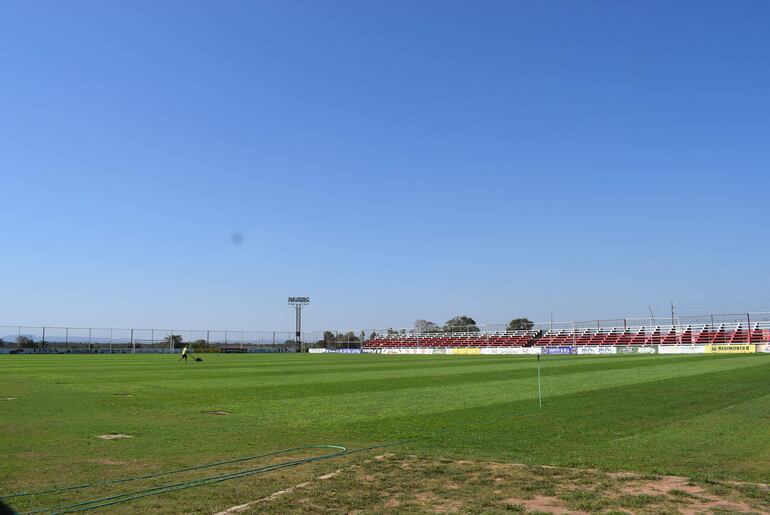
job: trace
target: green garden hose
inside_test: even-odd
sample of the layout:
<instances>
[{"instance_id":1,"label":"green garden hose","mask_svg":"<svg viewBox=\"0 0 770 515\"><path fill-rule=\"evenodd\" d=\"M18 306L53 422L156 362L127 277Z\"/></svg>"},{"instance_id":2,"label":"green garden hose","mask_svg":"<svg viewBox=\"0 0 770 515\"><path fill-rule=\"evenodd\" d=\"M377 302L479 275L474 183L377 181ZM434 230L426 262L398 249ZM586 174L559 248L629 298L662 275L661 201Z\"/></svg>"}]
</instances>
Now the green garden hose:
<instances>
[{"instance_id":1,"label":"green garden hose","mask_svg":"<svg viewBox=\"0 0 770 515\"><path fill-rule=\"evenodd\" d=\"M112 484L117 484L134 481L154 478L166 475L191 471L215 467L223 465L247 461L313 448L327 448L330 446L307 446L303 447L292 448L256 455L209 463L196 466L175 469L161 472L138 476L80 484L81 485L70 485L52 489L27 492L17 492L1 496L0 499L8 499L17 497L43 495L43 494L56 493Z\"/></svg>"},{"instance_id":2,"label":"green garden hose","mask_svg":"<svg viewBox=\"0 0 770 515\"><path fill-rule=\"evenodd\" d=\"M335 445L315 445L292 448L258 455L227 460L140 476L68 486L35 492L18 492L0 497L7 498L38 495L83 489L101 485L114 484L152 478L179 472L197 470L262 458L306 450L318 449L335 450L322 455L296 459L249 469L150 488L71 504L39 509L22 513L21 515L44 514L50 515L80 512L101 508L146 497L167 493L259 474L271 471L334 458L375 449L402 445L412 440L404 440L395 442L370 446L349 451L346 447Z\"/></svg>"}]
</instances>

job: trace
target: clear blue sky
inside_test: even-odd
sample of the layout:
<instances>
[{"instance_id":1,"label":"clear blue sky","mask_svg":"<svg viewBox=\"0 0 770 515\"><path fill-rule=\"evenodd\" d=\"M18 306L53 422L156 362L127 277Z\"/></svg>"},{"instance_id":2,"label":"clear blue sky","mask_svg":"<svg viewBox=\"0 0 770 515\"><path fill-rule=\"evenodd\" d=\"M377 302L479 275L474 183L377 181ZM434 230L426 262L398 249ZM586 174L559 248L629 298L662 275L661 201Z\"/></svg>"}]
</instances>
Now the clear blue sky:
<instances>
[{"instance_id":1,"label":"clear blue sky","mask_svg":"<svg viewBox=\"0 0 770 515\"><path fill-rule=\"evenodd\" d=\"M768 203L770 178L770 3L764 1L531 1L344 1L110 2L9 0L0 3L0 236L0 324L53 324L255 329L288 329L294 324L286 296L311 295L305 318L307 329L408 326L419 317L441 323L455 314L469 314L481 323L502 322L516 316L564 320L646 314L649 305L662 316L673 299L682 313L770 310Z\"/></svg>"}]
</instances>

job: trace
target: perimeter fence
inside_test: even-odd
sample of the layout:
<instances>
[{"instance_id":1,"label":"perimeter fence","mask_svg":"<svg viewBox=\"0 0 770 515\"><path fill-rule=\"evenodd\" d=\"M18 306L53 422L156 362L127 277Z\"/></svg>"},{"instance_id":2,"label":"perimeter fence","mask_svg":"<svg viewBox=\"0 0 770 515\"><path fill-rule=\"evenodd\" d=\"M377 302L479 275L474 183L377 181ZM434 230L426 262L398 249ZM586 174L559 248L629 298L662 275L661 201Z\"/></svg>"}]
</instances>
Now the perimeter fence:
<instances>
[{"instance_id":1,"label":"perimeter fence","mask_svg":"<svg viewBox=\"0 0 770 515\"><path fill-rule=\"evenodd\" d=\"M150 353L173 352L186 345L194 352L293 352L315 348L343 349L348 348L359 348L368 341L385 336L437 333L456 335L501 334L515 331L526 330L547 334L560 331L601 330L663 327L682 333L690 329L706 327L716 329L723 325L751 328L757 326L770 327L770 312L693 315L678 315L666 318L642 317L532 323L531 327L513 326L506 324L482 324L462 326L424 326L419 328L381 329L321 330L302 332L298 340L294 331L213 330L142 328L96 328L10 325L0 326L0 353L18 352L29 353Z\"/></svg>"}]
</instances>

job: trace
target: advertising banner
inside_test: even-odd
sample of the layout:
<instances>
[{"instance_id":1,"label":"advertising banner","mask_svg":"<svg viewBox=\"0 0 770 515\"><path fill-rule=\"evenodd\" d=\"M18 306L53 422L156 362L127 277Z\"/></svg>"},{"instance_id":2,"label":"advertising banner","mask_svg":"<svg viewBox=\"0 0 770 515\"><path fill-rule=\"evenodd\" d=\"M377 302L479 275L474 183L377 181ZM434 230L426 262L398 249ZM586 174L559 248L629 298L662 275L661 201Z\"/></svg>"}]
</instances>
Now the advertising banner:
<instances>
[{"instance_id":1,"label":"advertising banner","mask_svg":"<svg viewBox=\"0 0 770 515\"><path fill-rule=\"evenodd\" d=\"M700 345L658 345L658 354L699 354L705 352L705 347Z\"/></svg>"},{"instance_id":2,"label":"advertising banner","mask_svg":"<svg viewBox=\"0 0 770 515\"><path fill-rule=\"evenodd\" d=\"M758 344L760 345L756 345L756 352L765 353L770 353L770 344Z\"/></svg>"},{"instance_id":3,"label":"advertising banner","mask_svg":"<svg viewBox=\"0 0 770 515\"><path fill-rule=\"evenodd\" d=\"M362 353L361 349L357 349L345 348L337 349L315 348L310 348L307 352L317 354L324 353L347 354L358 354Z\"/></svg>"},{"instance_id":4,"label":"advertising banner","mask_svg":"<svg viewBox=\"0 0 770 515\"><path fill-rule=\"evenodd\" d=\"M515 355L534 354L538 354L541 352L539 347L486 347L481 349L481 354L486 355Z\"/></svg>"},{"instance_id":5,"label":"advertising banner","mask_svg":"<svg viewBox=\"0 0 770 515\"><path fill-rule=\"evenodd\" d=\"M650 346L618 346L617 349L617 353L622 354L626 353L643 354L653 354L657 352L656 347Z\"/></svg>"},{"instance_id":6,"label":"advertising banner","mask_svg":"<svg viewBox=\"0 0 770 515\"><path fill-rule=\"evenodd\" d=\"M612 346L577 346L577 354L590 354L594 355L603 354L617 354L617 348Z\"/></svg>"},{"instance_id":7,"label":"advertising banner","mask_svg":"<svg viewBox=\"0 0 770 515\"><path fill-rule=\"evenodd\" d=\"M455 348L451 349L451 354L456 355L476 355L480 354L480 348L472 348L468 347L470 348Z\"/></svg>"},{"instance_id":8,"label":"advertising banner","mask_svg":"<svg viewBox=\"0 0 770 515\"><path fill-rule=\"evenodd\" d=\"M480 354L485 355L497 355L518 354L522 354L521 349L517 348L499 347L484 347L480 349Z\"/></svg>"},{"instance_id":9,"label":"advertising banner","mask_svg":"<svg viewBox=\"0 0 770 515\"><path fill-rule=\"evenodd\" d=\"M574 354L575 352L574 347L570 346L560 346L556 347L542 347L542 354Z\"/></svg>"},{"instance_id":10,"label":"advertising banner","mask_svg":"<svg viewBox=\"0 0 770 515\"><path fill-rule=\"evenodd\" d=\"M728 345L709 345L705 346L705 352L708 353L756 353L756 346L753 344L730 344Z\"/></svg>"}]
</instances>

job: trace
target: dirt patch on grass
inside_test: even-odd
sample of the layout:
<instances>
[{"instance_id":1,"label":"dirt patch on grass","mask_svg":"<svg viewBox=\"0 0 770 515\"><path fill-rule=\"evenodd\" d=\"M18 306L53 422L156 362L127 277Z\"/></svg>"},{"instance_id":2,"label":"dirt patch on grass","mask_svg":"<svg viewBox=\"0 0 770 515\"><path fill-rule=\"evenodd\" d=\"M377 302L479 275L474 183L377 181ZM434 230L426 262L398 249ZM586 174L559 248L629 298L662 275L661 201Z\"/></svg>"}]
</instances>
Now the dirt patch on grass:
<instances>
[{"instance_id":1,"label":"dirt patch on grass","mask_svg":"<svg viewBox=\"0 0 770 515\"><path fill-rule=\"evenodd\" d=\"M119 433L107 433L109 434L98 435L97 438L105 440L115 440L126 439L135 438L131 435L130 435Z\"/></svg>"},{"instance_id":2,"label":"dirt patch on grass","mask_svg":"<svg viewBox=\"0 0 770 515\"><path fill-rule=\"evenodd\" d=\"M133 397L133 395L129 393L115 393L112 395L116 396L125 397Z\"/></svg>"},{"instance_id":3,"label":"dirt patch on grass","mask_svg":"<svg viewBox=\"0 0 770 515\"><path fill-rule=\"evenodd\" d=\"M18 398L16 397L2 397L4 398L0 398L0 400L7 401L11 401L18 400Z\"/></svg>"},{"instance_id":4,"label":"dirt patch on grass","mask_svg":"<svg viewBox=\"0 0 770 515\"><path fill-rule=\"evenodd\" d=\"M725 513L770 513L770 488L766 485L725 482L701 482L687 478L671 476L653 476L631 473L607 473L595 470L530 466L507 463L481 462L386 454L334 472L325 482L312 481L261 500L258 509L244 508L249 513L333 512L338 513L501 513L505 512L566 514L617 513L650 515L664 513L676 514Z\"/></svg>"},{"instance_id":5,"label":"dirt patch on grass","mask_svg":"<svg viewBox=\"0 0 770 515\"><path fill-rule=\"evenodd\" d=\"M128 465L128 462L116 460L114 460L107 458L101 459L93 459L87 460L87 462L101 465L114 466L121 466Z\"/></svg>"},{"instance_id":6,"label":"dirt patch on grass","mask_svg":"<svg viewBox=\"0 0 770 515\"><path fill-rule=\"evenodd\" d=\"M664 476L659 479L640 479L639 476L635 477L632 475L624 477L625 482L621 490L625 493L635 495L657 495L666 494L673 490L681 491L691 495L701 495L704 493L702 488L692 485L688 478L672 476Z\"/></svg>"},{"instance_id":7,"label":"dirt patch on grass","mask_svg":"<svg viewBox=\"0 0 770 515\"><path fill-rule=\"evenodd\" d=\"M565 503L558 498L539 495L535 495L532 499L524 500L513 498L503 501L514 509L522 507L527 511L539 513L550 513L554 515L576 514L587 514L587 512L576 511L568 509Z\"/></svg>"},{"instance_id":8,"label":"dirt patch on grass","mask_svg":"<svg viewBox=\"0 0 770 515\"><path fill-rule=\"evenodd\" d=\"M244 512L251 510L254 506L274 500L291 493L299 489L305 488L309 486L314 482L311 481L306 481L273 493L268 496L243 504L231 507L226 510L218 512L214 515L231 515ZM316 480L323 481L333 478L340 474L343 470L338 470L319 476Z\"/></svg>"},{"instance_id":9,"label":"dirt patch on grass","mask_svg":"<svg viewBox=\"0 0 770 515\"><path fill-rule=\"evenodd\" d=\"M230 413L225 411L219 410L213 410L211 411L206 411L203 413L210 415L216 415L220 416L225 415L229 415Z\"/></svg>"}]
</instances>

